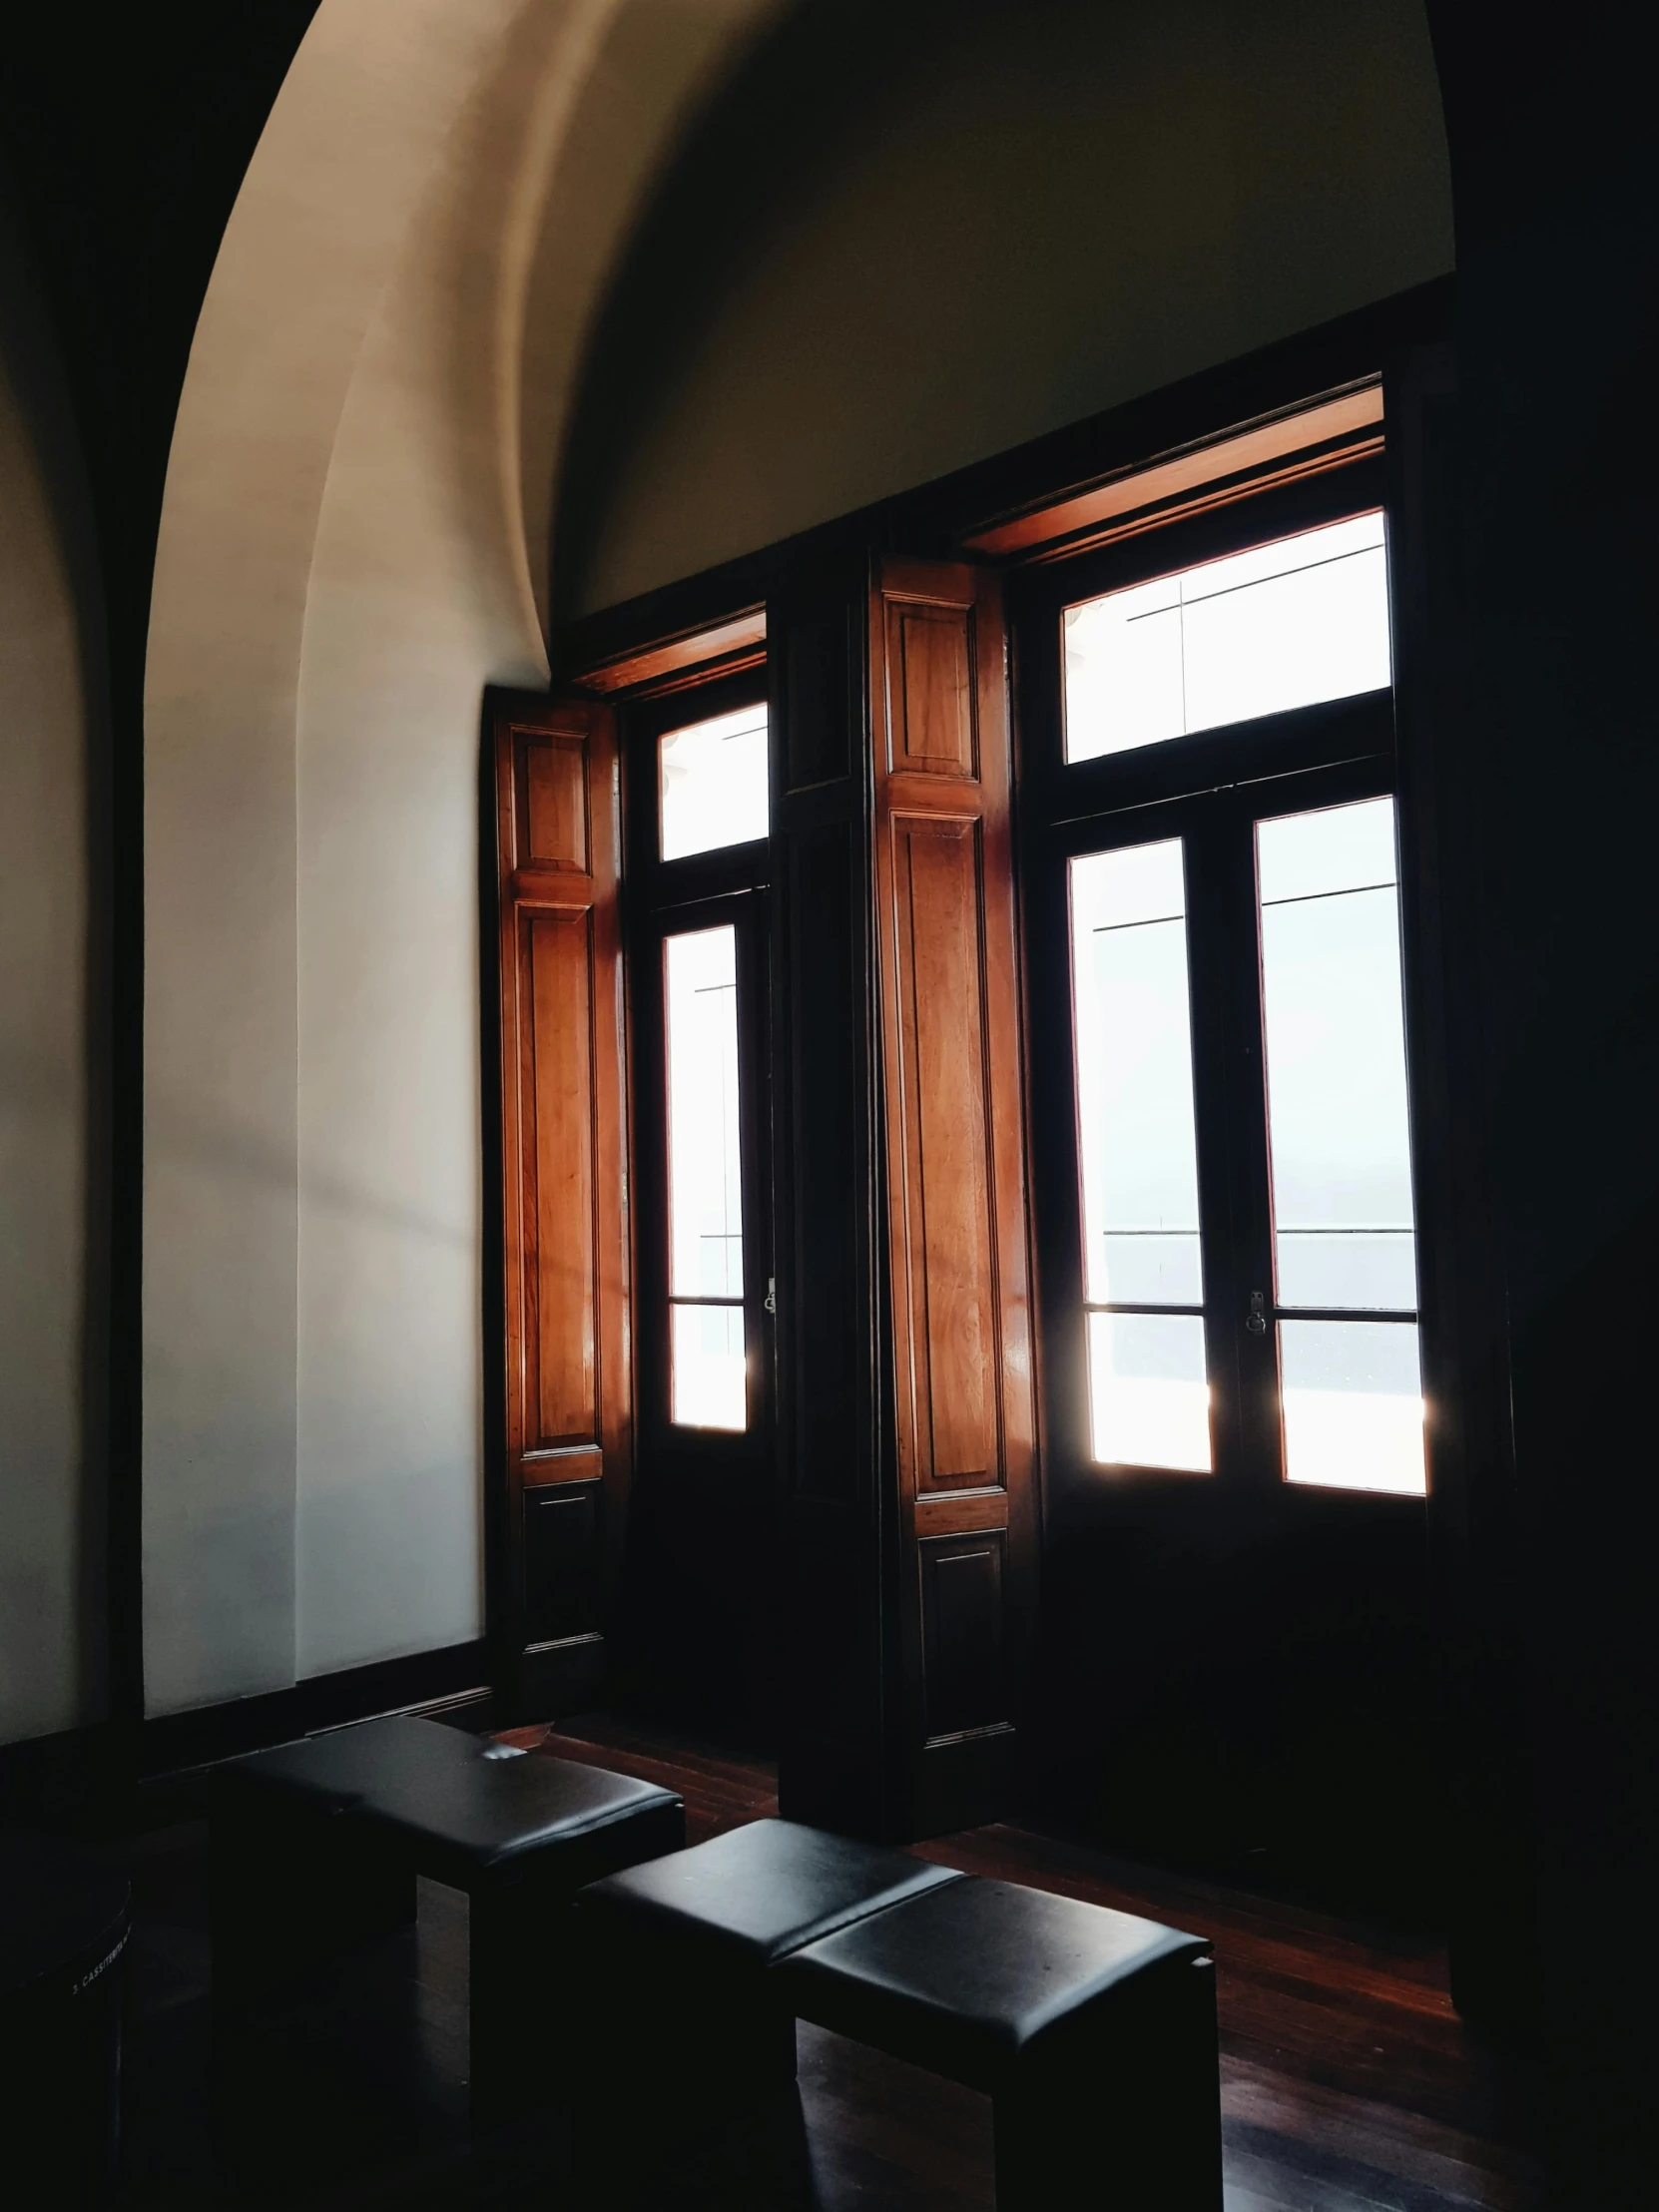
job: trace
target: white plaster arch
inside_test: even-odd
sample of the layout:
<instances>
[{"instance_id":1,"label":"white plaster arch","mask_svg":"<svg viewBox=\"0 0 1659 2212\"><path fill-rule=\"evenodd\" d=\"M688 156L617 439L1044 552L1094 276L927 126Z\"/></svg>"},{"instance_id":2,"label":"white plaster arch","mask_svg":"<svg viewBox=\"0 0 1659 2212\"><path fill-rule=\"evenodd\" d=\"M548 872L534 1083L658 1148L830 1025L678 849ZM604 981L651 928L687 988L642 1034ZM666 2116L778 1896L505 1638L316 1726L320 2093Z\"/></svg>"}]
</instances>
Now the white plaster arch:
<instances>
[{"instance_id":1,"label":"white plaster arch","mask_svg":"<svg viewBox=\"0 0 1659 2212\"><path fill-rule=\"evenodd\" d=\"M169 1712L480 1633L475 779L479 693L484 683L541 681L552 465L583 336L633 211L696 99L775 0L323 0L280 91L231 216L195 336L168 469L146 674L144 1548L147 1707Z\"/></svg>"}]
</instances>

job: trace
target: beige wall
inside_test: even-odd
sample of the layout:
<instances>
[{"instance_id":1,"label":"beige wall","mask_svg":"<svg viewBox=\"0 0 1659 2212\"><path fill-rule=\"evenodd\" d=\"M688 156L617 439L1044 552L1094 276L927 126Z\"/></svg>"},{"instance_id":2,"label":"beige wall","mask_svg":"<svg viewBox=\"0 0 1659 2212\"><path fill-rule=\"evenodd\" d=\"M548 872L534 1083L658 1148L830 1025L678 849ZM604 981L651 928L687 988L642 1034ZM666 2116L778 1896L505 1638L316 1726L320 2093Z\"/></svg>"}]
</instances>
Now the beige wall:
<instances>
[{"instance_id":1,"label":"beige wall","mask_svg":"<svg viewBox=\"0 0 1659 2212\"><path fill-rule=\"evenodd\" d=\"M259 146L221 251L195 342L169 472L150 641L146 749L145 1650L149 1709L172 1711L474 1636L482 1629L477 773L481 692L488 682L542 684L552 461L598 288L686 107L767 0L323 0Z\"/></svg>"},{"instance_id":2,"label":"beige wall","mask_svg":"<svg viewBox=\"0 0 1659 2212\"><path fill-rule=\"evenodd\" d=\"M103 1707L103 1453L100 1344L108 1230L93 1193L89 1054L103 1032L89 1005L89 763L103 726L102 638L89 518L59 362L8 212L0 205L0 1743L67 1728L98 1717Z\"/></svg>"},{"instance_id":3,"label":"beige wall","mask_svg":"<svg viewBox=\"0 0 1659 2212\"><path fill-rule=\"evenodd\" d=\"M575 430L578 477L601 440L608 457L583 502L574 606L601 607L798 531L1431 277L1451 267L1451 205L1438 87L1420 0L910 0L907 9L848 7L842 31L816 29L800 55L756 72L713 122L705 155L684 164L658 237L634 270Z\"/></svg>"}]
</instances>

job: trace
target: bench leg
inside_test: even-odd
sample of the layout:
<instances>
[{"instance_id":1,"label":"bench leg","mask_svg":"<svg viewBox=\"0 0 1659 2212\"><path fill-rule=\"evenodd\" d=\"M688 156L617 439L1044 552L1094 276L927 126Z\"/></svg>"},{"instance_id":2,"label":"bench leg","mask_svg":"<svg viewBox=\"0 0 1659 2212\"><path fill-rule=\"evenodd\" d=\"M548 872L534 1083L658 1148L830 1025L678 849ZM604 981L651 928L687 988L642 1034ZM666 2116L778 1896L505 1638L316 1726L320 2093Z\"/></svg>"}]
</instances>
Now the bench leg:
<instances>
[{"instance_id":1,"label":"bench leg","mask_svg":"<svg viewBox=\"0 0 1659 2212\"><path fill-rule=\"evenodd\" d=\"M1218 2061L1213 1966L1181 1960L1153 1979L1115 2021L1108 2007L1101 2022L1025 2053L1014 2081L994 2099L997 2212L1222 2212L1222 2188Z\"/></svg>"},{"instance_id":2,"label":"bench leg","mask_svg":"<svg viewBox=\"0 0 1659 2212\"><path fill-rule=\"evenodd\" d=\"M342 1953L412 1923L415 1917L415 1879L411 1871L368 1846L355 1826L338 1817L246 1819L216 1814L211 1830L214 1984L217 1996L233 2004L296 1984Z\"/></svg>"},{"instance_id":3,"label":"bench leg","mask_svg":"<svg viewBox=\"0 0 1659 2212\"><path fill-rule=\"evenodd\" d=\"M481 1890L472 1892L469 1902L469 2074L471 2113L475 2123L485 2124L507 2116L533 2086L534 2064L526 2045L538 2005L549 2006L555 2001L535 1967L533 1932L524 1925L525 1915L508 1911L500 1898Z\"/></svg>"},{"instance_id":4,"label":"bench leg","mask_svg":"<svg viewBox=\"0 0 1659 2212\"><path fill-rule=\"evenodd\" d=\"M571 2064L583 2023L572 2019L568 1950L569 1895L566 1884L529 1882L481 1885L469 1895L469 1987L470 2099L473 2120L484 2125L530 2110L572 2100Z\"/></svg>"}]
</instances>

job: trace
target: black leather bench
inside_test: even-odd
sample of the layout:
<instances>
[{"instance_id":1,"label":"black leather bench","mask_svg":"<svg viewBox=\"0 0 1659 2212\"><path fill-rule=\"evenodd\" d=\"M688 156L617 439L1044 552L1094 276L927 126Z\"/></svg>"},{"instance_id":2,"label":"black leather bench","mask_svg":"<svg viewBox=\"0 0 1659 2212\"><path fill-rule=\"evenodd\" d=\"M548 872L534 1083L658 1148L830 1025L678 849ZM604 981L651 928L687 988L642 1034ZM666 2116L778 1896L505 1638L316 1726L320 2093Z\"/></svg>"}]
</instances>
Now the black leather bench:
<instances>
[{"instance_id":1,"label":"black leather bench","mask_svg":"<svg viewBox=\"0 0 1659 2212\"><path fill-rule=\"evenodd\" d=\"M767 1984L783 2009L992 2096L998 2212L1119 2207L1130 2212L1220 2212L1222 2201L1218 2061L1213 1961L1204 1941L1140 1919L1011 1884L968 1877L799 1948L771 1968Z\"/></svg>"},{"instance_id":2,"label":"black leather bench","mask_svg":"<svg viewBox=\"0 0 1659 2212\"><path fill-rule=\"evenodd\" d=\"M575 1890L615 1871L681 1848L685 1811L678 1795L638 1780L508 1747L435 1722L394 1715L231 1762L216 1774L211 1810L215 1992L234 2006L301 1980L339 1951L413 1918L417 1875L465 1891L470 1903L471 2091L475 2113L497 2112L529 2093L554 2062L566 1907Z\"/></svg>"},{"instance_id":3,"label":"black leather bench","mask_svg":"<svg viewBox=\"0 0 1659 2212\"><path fill-rule=\"evenodd\" d=\"M684 1852L612 1876L582 1891L573 1916L584 1972L584 2009L596 2028L589 2044L597 2095L624 2051L632 2072L649 2063L657 2080L703 2095L717 2078L743 2089L796 2075L794 2020L768 2000L763 1978L777 1962L806 1945L899 1903L960 1882L962 1877L908 1856L774 1818L746 1825Z\"/></svg>"},{"instance_id":4,"label":"black leather bench","mask_svg":"<svg viewBox=\"0 0 1659 2212\"><path fill-rule=\"evenodd\" d=\"M1000 2212L1095 2206L1131 2212L1219 2212L1221 2197L1218 2054L1212 1958L1205 1941L1140 1919L1012 1885L961 1876L906 1855L769 1820L599 1882L575 1900L593 2081L586 2115L595 2125L623 2082L637 2121L642 2078L651 2078L651 2103L751 2095L794 2078L796 2018L805 2018L991 2095Z\"/></svg>"}]
</instances>

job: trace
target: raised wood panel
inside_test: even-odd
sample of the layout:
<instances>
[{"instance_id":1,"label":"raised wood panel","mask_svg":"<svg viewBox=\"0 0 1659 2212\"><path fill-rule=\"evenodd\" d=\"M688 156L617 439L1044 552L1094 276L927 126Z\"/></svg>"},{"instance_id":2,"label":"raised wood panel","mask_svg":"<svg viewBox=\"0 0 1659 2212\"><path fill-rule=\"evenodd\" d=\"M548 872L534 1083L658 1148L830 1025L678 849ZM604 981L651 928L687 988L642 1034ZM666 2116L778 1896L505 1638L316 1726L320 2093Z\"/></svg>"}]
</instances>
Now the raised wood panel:
<instances>
[{"instance_id":1,"label":"raised wood panel","mask_svg":"<svg viewBox=\"0 0 1659 2212\"><path fill-rule=\"evenodd\" d=\"M1004 1653L1005 1613L1003 1589L1006 1535L1000 1530L972 1535L922 1539L918 1545L924 1680L924 1727L929 1741L1002 1727L1008 1722Z\"/></svg>"},{"instance_id":2,"label":"raised wood panel","mask_svg":"<svg viewBox=\"0 0 1659 2212\"><path fill-rule=\"evenodd\" d=\"M997 579L961 565L884 560L872 579L869 630L877 964L892 1358L897 1533L903 1559L893 1631L899 1755L888 1802L895 1832L919 1835L996 1816L1011 1784L1016 1689L1030 1644L1036 1561L1035 1436L1019 1002L1009 814L1011 754L1003 620Z\"/></svg>"},{"instance_id":3,"label":"raised wood panel","mask_svg":"<svg viewBox=\"0 0 1659 2212\"><path fill-rule=\"evenodd\" d=\"M586 873L589 853L586 739L578 736L553 735L520 743L524 780L524 847L520 855L521 863L539 863Z\"/></svg>"},{"instance_id":4,"label":"raised wood panel","mask_svg":"<svg viewBox=\"0 0 1659 2212\"><path fill-rule=\"evenodd\" d=\"M523 1497L525 1626L529 1641L547 1642L594 1633L598 1626L601 1557L600 1541L603 1489L598 1480L527 1489Z\"/></svg>"},{"instance_id":5,"label":"raised wood panel","mask_svg":"<svg viewBox=\"0 0 1659 2212\"><path fill-rule=\"evenodd\" d=\"M981 875L977 822L898 817L892 824L900 1040L904 1234L916 1483L999 1480L988 1157L991 1138L980 962Z\"/></svg>"},{"instance_id":6,"label":"raised wood panel","mask_svg":"<svg viewBox=\"0 0 1659 2212\"><path fill-rule=\"evenodd\" d=\"M585 912L530 916L524 923L530 1004L525 1069L528 1120L534 1132L534 1177L526 1196L527 1299L535 1302L536 1425L525 1446L597 1437L599 1430L595 1219L591 915Z\"/></svg>"},{"instance_id":7,"label":"raised wood panel","mask_svg":"<svg viewBox=\"0 0 1659 2212\"><path fill-rule=\"evenodd\" d=\"M972 606L939 606L900 598L889 603L887 616L891 748L888 765L893 770L972 777L977 773L974 708Z\"/></svg>"},{"instance_id":8,"label":"raised wood panel","mask_svg":"<svg viewBox=\"0 0 1659 2212\"><path fill-rule=\"evenodd\" d=\"M530 1697L535 1686L519 1660L545 1633L526 1610L537 1584L527 1565L531 1529L544 1525L531 1498L584 1482L597 1483L607 1503L594 1521L596 1609L614 1575L632 1457L623 999L616 857L618 842L615 715L603 703L491 692L486 702L493 747L500 1001L503 1391L504 1464L490 1469L491 1582L496 1631L514 1656L516 1682L503 1683L504 1696Z\"/></svg>"}]
</instances>

